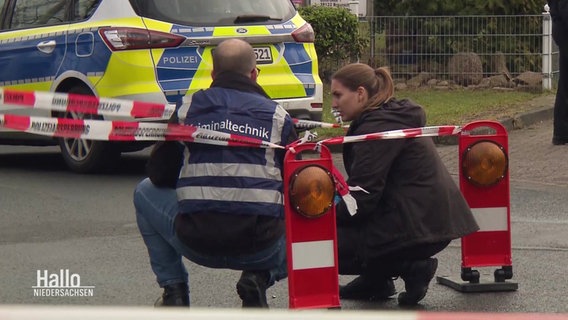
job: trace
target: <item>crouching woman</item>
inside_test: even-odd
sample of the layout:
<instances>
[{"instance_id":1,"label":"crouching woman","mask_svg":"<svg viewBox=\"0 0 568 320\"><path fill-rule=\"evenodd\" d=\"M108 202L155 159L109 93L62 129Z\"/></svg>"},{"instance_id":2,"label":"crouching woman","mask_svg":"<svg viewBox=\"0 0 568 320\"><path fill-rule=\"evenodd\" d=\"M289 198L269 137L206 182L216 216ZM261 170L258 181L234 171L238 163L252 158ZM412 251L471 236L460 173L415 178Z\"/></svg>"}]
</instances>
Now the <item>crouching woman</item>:
<instances>
[{"instance_id":1,"label":"crouching woman","mask_svg":"<svg viewBox=\"0 0 568 320\"><path fill-rule=\"evenodd\" d=\"M436 272L438 261L434 256L448 246L450 241L477 231L478 227L470 210L460 191L441 160L432 139L427 137L369 141L344 145L343 158L348 177L347 181L358 206L357 212L353 215L349 213L344 202L337 203L338 254L340 275L360 275L347 285L340 287L340 297L346 299L385 299L396 293L392 277L399 277L404 280L405 290L398 295L398 304L403 305L415 305L425 297L430 282ZM366 64L355 63L342 67L332 77L332 106L340 115L343 121L351 121L347 136L394 130L421 127L426 124L426 115L422 107L408 100L398 100L394 98L394 84L387 68L374 69Z\"/></svg>"}]
</instances>

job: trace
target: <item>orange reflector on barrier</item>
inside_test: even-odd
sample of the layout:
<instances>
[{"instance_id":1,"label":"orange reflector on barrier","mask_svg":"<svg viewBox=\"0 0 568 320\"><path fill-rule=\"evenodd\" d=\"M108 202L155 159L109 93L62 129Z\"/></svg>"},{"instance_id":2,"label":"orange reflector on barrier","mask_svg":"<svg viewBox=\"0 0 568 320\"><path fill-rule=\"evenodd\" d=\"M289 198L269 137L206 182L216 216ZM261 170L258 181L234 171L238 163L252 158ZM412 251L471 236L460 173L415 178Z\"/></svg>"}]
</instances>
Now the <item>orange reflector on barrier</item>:
<instances>
[{"instance_id":1,"label":"orange reflector on barrier","mask_svg":"<svg viewBox=\"0 0 568 320\"><path fill-rule=\"evenodd\" d=\"M298 169L292 176L290 184L290 200L293 208L300 214L306 217L311 218L319 217L327 212L332 205L335 189L333 179L329 171L317 165L313 165Z\"/></svg>"},{"instance_id":2,"label":"orange reflector on barrier","mask_svg":"<svg viewBox=\"0 0 568 320\"><path fill-rule=\"evenodd\" d=\"M503 150L503 147L492 141L480 141L469 147L464 153L462 167L464 176L472 183L481 186L488 186L496 184L504 178L508 167L508 161L507 156Z\"/></svg>"}]
</instances>

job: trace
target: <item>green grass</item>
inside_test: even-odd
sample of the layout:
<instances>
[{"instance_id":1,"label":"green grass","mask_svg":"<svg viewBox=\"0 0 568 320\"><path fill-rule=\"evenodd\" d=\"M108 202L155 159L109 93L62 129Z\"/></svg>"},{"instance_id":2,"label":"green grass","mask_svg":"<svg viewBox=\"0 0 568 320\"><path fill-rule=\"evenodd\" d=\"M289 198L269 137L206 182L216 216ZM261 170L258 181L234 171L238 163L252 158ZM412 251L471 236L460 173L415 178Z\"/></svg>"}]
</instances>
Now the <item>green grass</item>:
<instances>
[{"instance_id":1,"label":"green grass","mask_svg":"<svg viewBox=\"0 0 568 320\"><path fill-rule=\"evenodd\" d=\"M462 125L475 120L499 120L528 110L530 106L525 102L548 93L538 93L514 91L480 90L457 89L451 90L418 89L397 91L395 95L399 99L408 98L424 107L427 117L427 126L446 125ZM331 99L329 85L324 85L323 122L335 122L331 113ZM317 129L319 138L342 135L344 130L338 129Z\"/></svg>"},{"instance_id":2,"label":"green grass","mask_svg":"<svg viewBox=\"0 0 568 320\"><path fill-rule=\"evenodd\" d=\"M408 98L423 106L427 115L427 125L463 125L470 121L479 120L498 120L509 117L526 110L529 106L522 104L544 94L538 93L512 91L480 90L471 90L463 89L447 91L433 90L428 90L424 89L411 91L407 90L398 92L396 97L403 98Z\"/></svg>"}]
</instances>

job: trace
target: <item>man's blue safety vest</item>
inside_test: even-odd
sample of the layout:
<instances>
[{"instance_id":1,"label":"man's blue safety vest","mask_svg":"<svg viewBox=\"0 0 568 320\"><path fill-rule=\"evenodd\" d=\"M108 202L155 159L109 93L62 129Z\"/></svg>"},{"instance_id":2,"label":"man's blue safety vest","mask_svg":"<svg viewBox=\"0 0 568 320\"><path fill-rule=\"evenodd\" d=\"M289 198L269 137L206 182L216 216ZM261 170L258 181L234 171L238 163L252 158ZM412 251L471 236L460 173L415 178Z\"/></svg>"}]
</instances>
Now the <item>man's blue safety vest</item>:
<instances>
[{"instance_id":1,"label":"man's blue safety vest","mask_svg":"<svg viewBox=\"0 0 568 320\"><path fill-rule=\"evenodd\" d=\"M187 142L184 154L184 160L177 186L180 213L185 214L214 212L221 213L263 215L283 218L283 185L282 178L283 154L281 150L247 147L220 146ZM178 114L185 124L222 132L260 139L281 145L285 145L293 127L292 119L280 105L258 94L217 87L199 91L185 99L179 110Z\"/></svg>"}]
</instances>

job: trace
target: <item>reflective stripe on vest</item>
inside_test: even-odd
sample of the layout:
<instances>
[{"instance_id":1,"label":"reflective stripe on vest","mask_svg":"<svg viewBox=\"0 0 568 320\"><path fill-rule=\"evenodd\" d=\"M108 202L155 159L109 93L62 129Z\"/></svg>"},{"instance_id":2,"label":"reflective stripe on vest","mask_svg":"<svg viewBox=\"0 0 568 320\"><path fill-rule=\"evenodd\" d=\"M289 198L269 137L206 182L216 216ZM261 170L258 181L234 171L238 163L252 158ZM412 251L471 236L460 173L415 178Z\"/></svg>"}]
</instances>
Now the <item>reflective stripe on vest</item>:
<instances>
[{"instance_id":1,"label":"reflective stripe on vest","mask_svg":"<svg viewBox=\"0 0 568 320\"><path fill-rule=\"evenodd\" d=\"M242 177L263 178L270 177L275 180L280 181L282 180L281 173L279 169L273 166L237 163L225 163L221 164L213 163L192 163L190 164L186 164L182 169L181 176L186 177L205 177L209 176L224 177Z\"/></svg>"},{"instance_id":2,"label":"reflective stripe on vest","mask_svg":"<svg viewBox=\"0 0 568 320\"><path fill-rule=\"evenodd\" d=\"M199 187L182 187L177 190L178 197L189 199L195 198L198 200L210 200L226 202L250 202L257 203L257 202L269 204L282 203L282 193L277 190L253 189L218 187L205 187L201 186Z\"/></svg>"}]
</instances>

